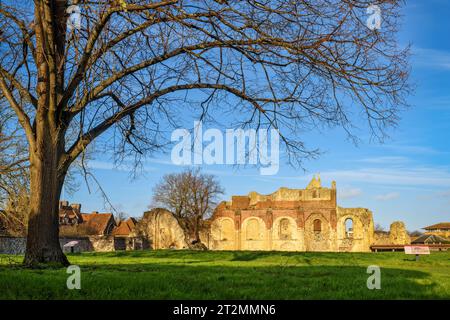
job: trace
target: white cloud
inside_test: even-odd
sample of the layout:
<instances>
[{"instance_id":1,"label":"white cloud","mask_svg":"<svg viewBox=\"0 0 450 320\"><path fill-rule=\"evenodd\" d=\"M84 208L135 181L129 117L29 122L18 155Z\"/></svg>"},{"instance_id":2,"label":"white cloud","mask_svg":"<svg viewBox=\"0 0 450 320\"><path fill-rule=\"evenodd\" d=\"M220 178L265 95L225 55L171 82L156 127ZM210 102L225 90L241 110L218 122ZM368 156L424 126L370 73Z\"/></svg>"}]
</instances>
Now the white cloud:
<instances>
[{"instance_id":1,"label":"white cloud","mask_svg":"<svg viewBox=\"0 0 450 320\"><path fill-rule=\"evenodd\" d=\"M364 185L393 186L407 188L412 188L437 187L445 189L450 189L450 167L415 166L409 163L404 165L394 165L390 166L382 163L377 163L381 167L366 167L344 170L338 170L322 171L321 175L324 185L324 180L335 180L338 184L338 190L343 185L351 185L355 183L363 183ZM267 177L263 177L256 175L248 175L248 177L253 177L264 182L273 182L294 181L299 185L306 185L312 178L312 174L306 174L302 176L285 176L279 175ZM242 174L238 172L232 172L232 174L241 176Z\"/></svg>"},{"instance_id":2,"label":"white cloud","mask_svg":"<svg viewBox=\"0 0 450 320\"><path fill-rule=\"evenodd\" d=\"M147 162L150 163L160 164L167 165L176 166L176 164L175 164L170 160L161 159L151 158L150 160L149 158Z\"/></svg>"},{"instance_id":3,"label":"white cloud","mask_svg":"<svg viewBox=\"0 0 450 320\"><path fill-rule=\"evenodd\" d=\"M358 160L355 161L365 163L382 164L400 164L411 161L406 157L398 156L385 156L381 157L376 157L366 158Z\"/></svg>"},{"instance_id":4,"label":"white cloud","mask_svg":"<svg viewBox=\"0 0 450 320\"><path fill-rule=\"evenodd\" d=\"M380 147L398 152L411 154L430 155L447 154L448 152L443 151L432 148L427 146L413 145L391 144L384 144L386 145L381 145Z\"/></svg>"},{"instance_id":5,"label":"white cloud","mask_svg":"<svg viewBox=\"0 0 450 320\"><path fill-rule=\"evenodd\" d=\"M355 198L361 195L362 195L362 190L358 188L344 188L342 189L338 189L338 198L343 199L348 199Z\"/></svg>"},{"instance_id":6,"label":"white cloud","mask_svg":"<svg viewBox=\"0 0 450 320\"><path fill-rule=\"evenodd\" d=\"M337 181L347 182L345 183L363 182L368 184L406 186L410 187L414 186L425 187L423 186L444 187L450 187L450 172L448 168L444 167L419 167L407 166L409 167L381 168L363 168L351 170L342 170L323 172L323 176L332 177Z\"/></svg>"},{"instance_id":7,"label":"white cloud","mask_svg":"<svg viewBox=\"0 0 450 320\"><path fill-rule=\"evenodd\" d=\"M445 191L439 192L436 194L440 197L450 197L450 190Z\"/></svg>"},{"instance_id":8,"label":"white cloud","mask_svg":"<svg viewBox=\"0 0 450 320\"><path fill-rule=\"evenodd\" d=\"M116 165L112 162L102 161L92 160L87 163L87 167L91 169L104 170L111 170L118 171L131 172L135 169L134 168L133 164L123 163L119 165ZM139 167L145 171L154 171L157 169L156 168L149 166L143 165L145 166Z\"/></svg>"},{"instance_id":9,"label":"white cloud","mask_svg":"<svg viewBox=\"0 0 450 320\"><path fill-rule=\"evenodd\" d=\"M94 160L90 160L87 166L92 169L109 170L115 169L114 168L114 164L110 162L100 161Z\"/></svg>"},{"instance_id":10,"label":"white cloud","mask_svg":"<svg viewBox=\"0 0 450 320\"><path fill-rule=\"evenodd\" d=\"M384 194L383 194L375 196L375 200L382 201L387 201L396 199L400 197L400 194L395 192L390 193Z\"/></svg>"},{"instance_id":11,"label":"white cloud","mask_svg":"<svg viewBox=\"0 0 450 320\"><path fill-rule=\"evenodd\" d=\"M413 47L412 54L413 52L413 65L420 67L432 68L436 68L450 70L450 52L439 50L424 48L417 47Z\"/></svg>"}]
</instances>

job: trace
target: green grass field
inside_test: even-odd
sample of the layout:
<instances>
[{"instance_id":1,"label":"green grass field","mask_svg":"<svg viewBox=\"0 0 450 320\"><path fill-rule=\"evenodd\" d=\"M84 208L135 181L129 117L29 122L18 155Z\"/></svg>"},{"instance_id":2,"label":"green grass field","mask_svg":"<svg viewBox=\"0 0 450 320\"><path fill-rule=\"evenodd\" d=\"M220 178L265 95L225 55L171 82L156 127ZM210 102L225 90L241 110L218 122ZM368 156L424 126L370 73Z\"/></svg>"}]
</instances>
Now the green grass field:
<instances>
[{"instance_id":1,"label":"green grass field","mask_svg":"<svg viewBox=\"0 0 450 320\"><path fill-rule=\"evenodd\" d=\"M0 299L7 299L450 299L450 252L437 252L427 256L422 256L418 262L403 253L297 253L275 252L205 252L157 250L159 251L143 251L104 253L86 253L69 255L70 262L81 267L81 290L68 290L66 286L67 274L65 269L43 269L33 270L23 269L20 265L21 257L0 255ZM370 265L378 265L381 269L381 290L368 290L366 284L368 276L366 268Z\"/></svg>"}]
</instances>

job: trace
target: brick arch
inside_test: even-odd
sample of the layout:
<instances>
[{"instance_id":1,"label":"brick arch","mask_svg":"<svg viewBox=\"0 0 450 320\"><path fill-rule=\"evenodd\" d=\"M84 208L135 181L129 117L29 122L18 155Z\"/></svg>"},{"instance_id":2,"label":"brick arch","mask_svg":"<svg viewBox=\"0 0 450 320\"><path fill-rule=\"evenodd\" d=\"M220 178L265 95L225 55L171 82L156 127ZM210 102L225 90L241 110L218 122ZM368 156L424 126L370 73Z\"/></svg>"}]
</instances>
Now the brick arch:
<instances>
[{"instance_id":1,"label":"brick arch","mask_svg":"<svg viewBox=\"0 0 450 320\"><path fill-rule=\"evenodd\" d=\"M331 240L332 229L329 220L325 218L324 214L316 212L309 215L305 222L305 228L304 226L305 234L305 245L306 251L331 251L332 247L331 244ZM316 220L320 220L321 224L321 231L314 231L314 224Z\"/></svg>"},{"instance_id":2,"label":"brick arch","mask_svg":"<svg viewBox=\"0 0 450 320\"><path fill-rule=\"evenodd\" d=\"M305 224L311 219L315 220L315 218L313 219L313 217L317 217L324 223L325 223L329 224L330 222L323 213L319 212L313 212L308 215L308 216L305 220Z\"/></svg>"},{"instance_id":3,"label":"brick arch","mask_svg":"<svg viewBox=\"0 0 450 320\"><path fill-rule=\"evenodd\" d=\"M363 232L362 234L363 227L363 223L359 217L355 215L349 214L347 214L342 216L338 219L337 228L337 235L338 239L345 239L346 237L346 228L345 224L348 219L351 219L353 222L353 238L358 239L363 237Z\"/></svg>"},{"instance_id":4,"label":"brick arch","mask_svg":"<svg viewBox=\"0 0 450 320\"><path fill-rule=\"evenodd\" d=\"M272 234L272 239L281 240L293 240L298 238L298 231L297 233L298 226L295 219L289 216L279 216L273 221ZM288 239L283 239L280 235L280 230L282 221L287 221L289 222L289 226L291 229L291 237Z\"/></svg>"},{"instance_id":5,"label":"brick arch","mask_svg":"<svg viewBox=\"0 0 450 320\"><path fill-rule=\"evenodd\" d=\"M214 221L211 229L212 233L213 243L215 249L226 250L232 250L236 249L235 241L236 231L235 227L235 223L233 219L229 217L220 217Z\"/></svg>"},{"instance_id":6,"label":"brick arch","mask_svg":"<svg viewBox=\"0 0 450 320\"><path fill-rule=\"evenodd\" d=\"M266 224L264 220L258 217L253 216L245 219L242 223L241 231L241 235L242 249L247 250L265 250L268 239L267 238L267 233Z\"/></svg>"},{"instance_id":7,"label":"brick arch","mask_svg":"<svg viewBox=\"0 0 450 320\"><path fill-rule=\"evenodd\" d=\"M299 227L295 219L291 216L284 215L286 216L280 216L275 219L273 223L272 232L271 250L290 251L298 251L303 250L303 246L304 242L303 239L302 234L299 230Z\"/></svg>"}]
</instances>

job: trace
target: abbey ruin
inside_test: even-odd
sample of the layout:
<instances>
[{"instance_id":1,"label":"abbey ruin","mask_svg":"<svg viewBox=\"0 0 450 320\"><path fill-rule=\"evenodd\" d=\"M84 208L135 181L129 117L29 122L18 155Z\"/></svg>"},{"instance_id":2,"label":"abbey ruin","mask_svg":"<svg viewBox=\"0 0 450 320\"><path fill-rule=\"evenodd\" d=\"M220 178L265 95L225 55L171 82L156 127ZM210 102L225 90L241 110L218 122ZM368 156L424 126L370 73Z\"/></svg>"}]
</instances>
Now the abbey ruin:
<instances>
[{"instance_id":1,"label":"abbey ruin","mask_svg":"<svg viewBox=\"0 0 450 320\"><path fill-rule=\"evenodd\" d=\"M233 196L230 202L220 202L212 217L206 222L207 228L201 235L202 241L210 250L269 250L292 251L363 252L370 252L372 245L405 245L411 242L403 222L393 222L389 232L375 232L372 212L364 208L342 208L337 205L337 196L336 183L332 182L331 188L322 187L320 177L314 177L305 189L295 189L281 188L269 195L262 195L256 192L251 192L246 196ZM182 231L174 217L167 210L157 209L145 213L146 236L150 239L151 247L155 249L172 248L180 249L187 248Z\"/></svg>"},{"instance_id":2,"label":"abbey ruin","mask_svg":"<svg viewBox=\"0 0 450 320\"><path fill-rule=\"evenodd\" d=\"M211 249L226 250L275 250L298 251L370 251L370 246L374 241L374 224L372 214L368 209L358 208L345 209L337 206L336 182L333 182L331 188L325 188L321 186L320 177L314 177L305 189L292 189L282 188L269 195L262 195L252 191L248 196L233 196L231 202L224 202L219 205L212 219L211 230Z\"/></svg>"}]
</instances>

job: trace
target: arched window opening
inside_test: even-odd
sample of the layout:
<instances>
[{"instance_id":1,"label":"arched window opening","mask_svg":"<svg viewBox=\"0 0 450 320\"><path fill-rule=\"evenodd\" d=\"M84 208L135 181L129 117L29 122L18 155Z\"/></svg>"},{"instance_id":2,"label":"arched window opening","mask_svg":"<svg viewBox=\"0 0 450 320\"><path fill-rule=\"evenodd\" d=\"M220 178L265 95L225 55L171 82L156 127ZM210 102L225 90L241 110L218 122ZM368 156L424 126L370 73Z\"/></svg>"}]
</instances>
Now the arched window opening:
<instances>
[{"instance_id":1,"label":"arched window opening","mask_svg":"<svg viewBox=\"0 0 450 320\"><path fill-rule=\"evenodd\" d=\"M314 232L320 232L322 231L321 224L321 220L317 219L315 220L314 220L313 224L313 228Z\"/></svg>"},{"instance_id":2,"label":"arched window opening","mask_svg":"<svg viewBox=\"0 0 450 320\"><path fill-rule=\"evenodd\" d=\"M220 240L225 241L229 241L234 239L234 225L232 221L228 220L225 220L221 221L221 229Z\"/></svg>"},{"instance_id":3,"label":"arched window opening","mask_svg":"<svg viewBox=\"0 0 450 320\"><path fill-rule=\"evenodd\" d=\"M254 219L252 219L248 221L246 231L246 240L259 240L259 224L258 220Z\"/></svg>"},{"instance_id":4,"label":"arched window opening","mask_svg":"<svg viewBox=\"0 0 450 320\"><path fill-rule=\"evenodd\" d=\"M284 240L288 240L292 239L292 236L291 225L289 220L285 218L284 218L280 220L279 229L279 239Z\"/></svg>"},{"instance_id":5,"label":"arched window opening","mask_svg":"<svg viewBox=\"0 0 450 320\"><path fill-rule=\"evenodd\" d=\"M347 238L353 238L353 220L350 218L349 218L345 220L345 233Z\"/></svg>"}]
</instances>

